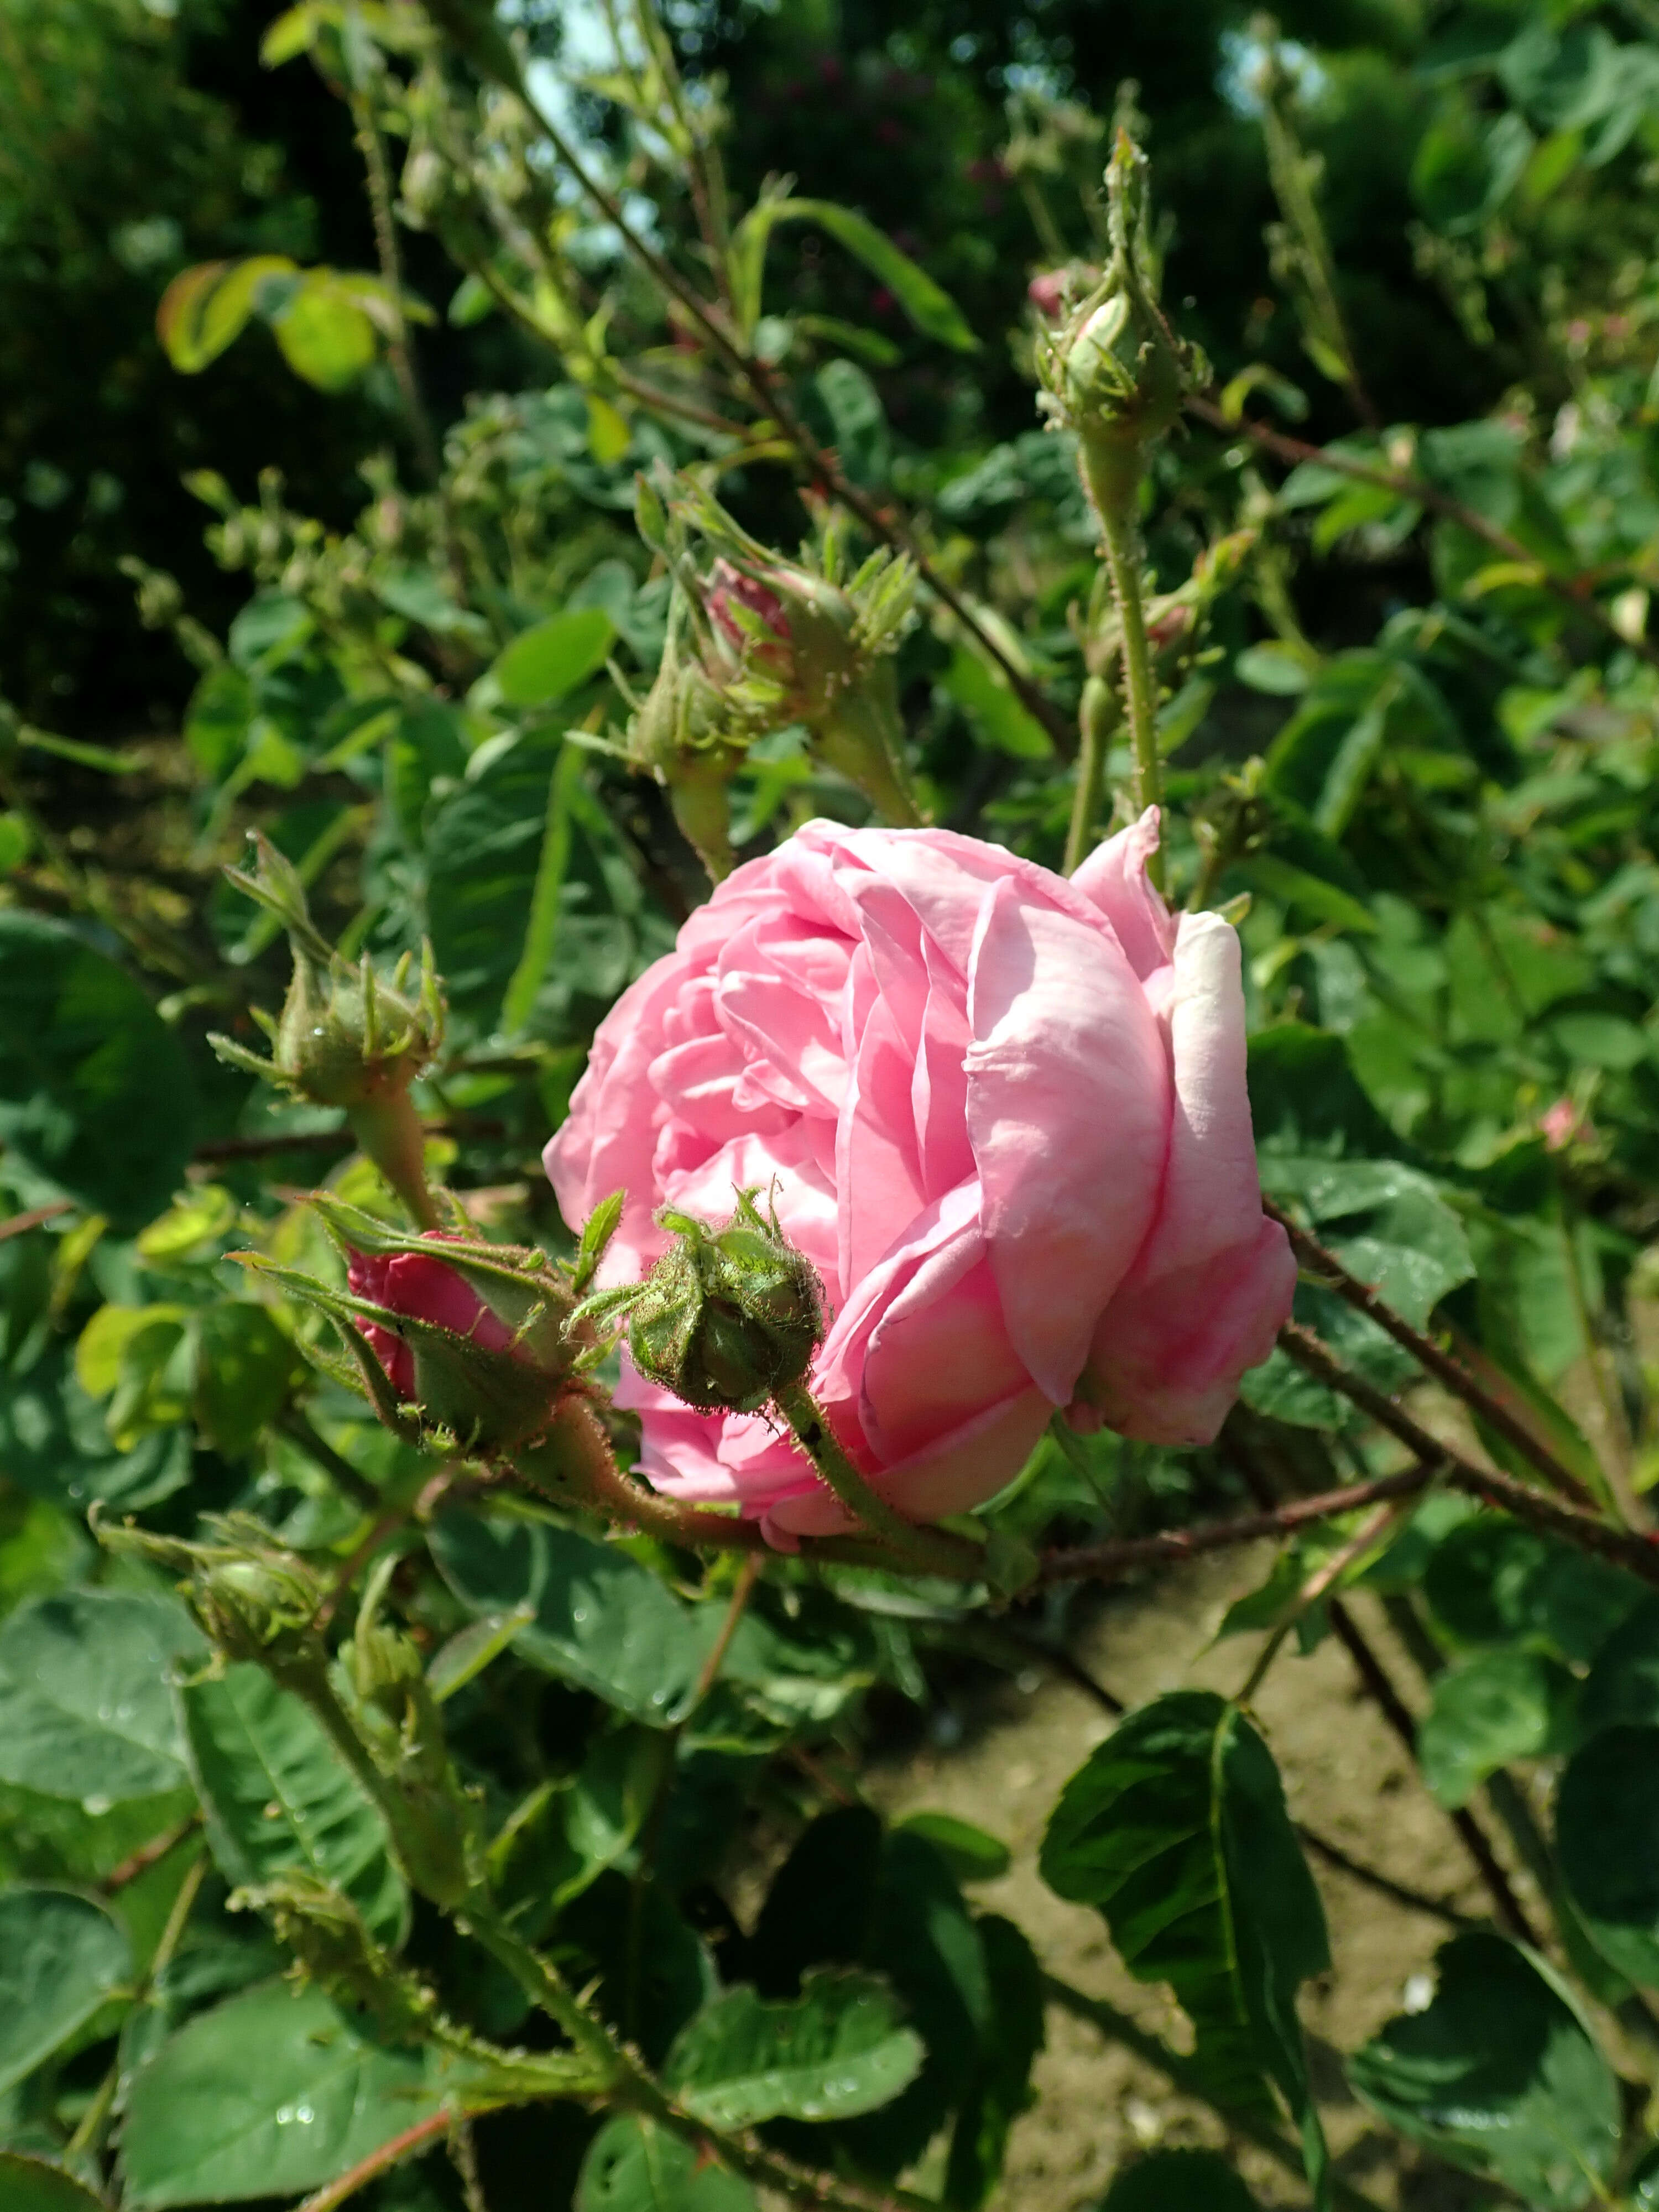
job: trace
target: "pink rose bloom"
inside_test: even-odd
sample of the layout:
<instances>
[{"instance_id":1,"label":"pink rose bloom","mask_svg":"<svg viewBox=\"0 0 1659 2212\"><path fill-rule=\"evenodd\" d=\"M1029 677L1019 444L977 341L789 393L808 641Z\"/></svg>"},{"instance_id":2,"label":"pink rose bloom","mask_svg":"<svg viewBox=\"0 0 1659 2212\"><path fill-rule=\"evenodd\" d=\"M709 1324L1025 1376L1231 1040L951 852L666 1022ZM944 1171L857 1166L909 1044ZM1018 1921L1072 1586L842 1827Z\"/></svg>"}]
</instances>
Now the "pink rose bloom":
<instances>
[{"instance_id":1,"label":"pink rose bloom","mask_svg":"<svg viewBox=\"0 0 1659 2212\"><path fill-rule=\"evenodd\" d=\"M1030 280L1027 289L1028 299L1043 318L1051 321L1058 319L1062 310L1071 271L1063 267L1039 273Z\"/></svg>"},{"instance_id":2,"label":"pink rose bloom","mask_svg":"<svg viewBox=\"0 0 1659 2212\"><path fill-rule=\"evenodd\" d=\"M1146 880L1158 820L1153 809L1066 880L1001 848L938 830L848 829L819 820L728 878L606 1018L545 1166L572 1225L619 1187L629 1201L605 1266L607 1282L636 1280L665 1247L653 1215L664 1203L710 1220L729 1216L738 1187L773 1192L783 1231L820 1270L834 1321L808 1380L845 1448L880 1493L918 1522L974 1506L1012 1478L1058 1407L1076 1424L1172 1445L1212 1439L1246 1369L1266 1358L1291 1304L1296 1271L1283 1231L1262 1215L1245 1082L1244 1015L1237 933L1214 915L1172 915ZM781 1543L848 1525L791 1439L759 1416L699 1414L623 1365L619 1401L642 1415L642 1469L659 1490L686 1501L738 1501Z\"/></svg>"},{"instance_id":3,"label":"pink rose bloom","mask_svg":"<svg viewBox=\"0 0 1659 2212\"><path fill-rule=\"evenodd\" d=\"M379 1256L353 1251L349 1257L348 1282L352 1293L400 1314L446 1328L489 1350L510 1350L513 1334L459 1273L435 1257L408 1253ZM416 1395L415 1360L411 1347L403 1338L377 1323L362 1322L362 1331L391 1382L404 1400L412 1401ZM422 1234L440 1243L446 1232L426 1231Z\"/></svg>"}]
</instances>

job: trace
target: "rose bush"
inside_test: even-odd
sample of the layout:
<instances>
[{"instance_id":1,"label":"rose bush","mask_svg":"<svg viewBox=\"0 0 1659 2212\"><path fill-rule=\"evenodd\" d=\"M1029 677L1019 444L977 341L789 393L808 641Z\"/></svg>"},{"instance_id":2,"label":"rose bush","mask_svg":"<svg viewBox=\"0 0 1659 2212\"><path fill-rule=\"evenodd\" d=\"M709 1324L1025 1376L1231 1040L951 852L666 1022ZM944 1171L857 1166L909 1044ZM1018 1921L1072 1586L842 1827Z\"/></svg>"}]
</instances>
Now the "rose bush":
<instances>
[{"instance_id":1,"label":"rose bush","mask_svg":"<svg viewBox=\"0 0 1659 2212\"><path fill-rule=\"evenodd\" d=\"M1296 1273L1283 1231L1261 1213L1245 1080L1244 1013L1237 933L1214 914L1172 915L1146 879L1158 821L1151 809L1066 880L1003 849L940 830L850 830L820 820L733 873L607 1017L545 1166L570 1224L619 1187L628 1201L605 1267L611 1284L641 1276L665 1246L656 1209L723 1218L740 1188L771 1191L784 1231L820 1270L834 1318L809 1380L845 1449L880 1492L916 1521L969 1508L1016 1473L1056 1407L1075 1424L1166 1444L1207 1442L1289 1310ZM628 1371L618 1399L642 1417L642 1468L658 1488L684 1499L738 1501L781 1541L843 1526L843 1516L790 1440L760 1416L699 1413Z\"/></svg>"}]
</instances>

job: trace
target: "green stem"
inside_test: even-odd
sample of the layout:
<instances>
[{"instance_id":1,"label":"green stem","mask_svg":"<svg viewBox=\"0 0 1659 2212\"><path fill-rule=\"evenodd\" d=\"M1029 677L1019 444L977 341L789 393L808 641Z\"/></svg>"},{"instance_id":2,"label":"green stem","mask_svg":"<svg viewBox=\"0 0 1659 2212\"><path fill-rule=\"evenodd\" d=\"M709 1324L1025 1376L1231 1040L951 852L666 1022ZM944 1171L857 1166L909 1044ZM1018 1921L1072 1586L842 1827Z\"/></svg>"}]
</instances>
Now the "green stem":
<instances>
[{"instance_id":1,"label":"green stem","mask_svg":"<svg viewBox=\"0 0 1659 2212\"><path fill-rule=\"evenodd\" d=\"M882 1499L854 1467L836 1437L828 1419L803 1384L796 1383L779 1390L775 1403L821 1480L854 1517L872 1534L893 1546L913 1568L957 1580L976 1579L984 1570L983 1547L944 1531L916 1526Z\"/></svg>"},{"instance_id":2,"label":"green stem","mask_svg":"<svg viewBox=\"0 0 1659 2212\"><path fill-rule=\"evenodd\" d=\"M1137 813L1162 801L1162 776L1156 724L1158 697L1142 598L1142 557L1136 511L1139 471L1125 471L1119 458L1092 452L1086 439L1081 449L1085 481L1100 522L1106 562L1121 626L1123 696L1135 759L1135 805ZM1147 875L1161 893L1166 879L1162 844L1150 855Z\"/></svg>"},{"instance_id":3,"label":"green stem","mask_svg":"<svg viewBox=\"0 0 1659 2212\"><path fill-rule=\"evenodd\" d=\"M426 1180L424 1166L424 1129L407 1091L399 1088L347 1108L347 1117L355 1138L422 1230L438 1230L443 1225Z\"/></svg>"},{"instance_id":4,"label":"green stem","mask_svg":"<svg viewBox=\"0 0 1659 2212\"><path fill-rule=\"evenodd\" d=\"M1118 702L1110 685L1103 677L1091 675L1085 683L1079 712L1080 748L1077 776L1062 871L1068 877L1075 872L1092 848L1102 803L1109 740L1119 722Z\"/></svg>"},{"instance_id":5,"label":"green stem","mask_svg":"<svg viewBox=\"0 0 1659 2212\"><path fill-rule=\"evenodd\" d=\"M902 827L920 827L924 820L906 781L901 750L902 729L896 704L870 696L880 680L879 673L865 684L851 686L812 727L817 750L826 764L854 782L888 823Z\"/></svg>"}]
</instances>

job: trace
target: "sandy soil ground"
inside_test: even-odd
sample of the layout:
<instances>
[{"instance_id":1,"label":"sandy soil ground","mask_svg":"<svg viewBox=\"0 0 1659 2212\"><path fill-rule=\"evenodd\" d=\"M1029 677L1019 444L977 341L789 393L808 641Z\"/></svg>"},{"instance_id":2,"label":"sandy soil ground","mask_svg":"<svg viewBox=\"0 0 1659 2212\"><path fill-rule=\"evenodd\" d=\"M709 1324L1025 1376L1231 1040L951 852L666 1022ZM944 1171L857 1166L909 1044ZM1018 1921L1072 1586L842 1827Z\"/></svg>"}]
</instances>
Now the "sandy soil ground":
<instances>
[{"instance_id":1,"label":"sandy soil ground","mask_svg":"<svg viewBox=\"0 0 1659 2212\"><path fill-rule=\"evenodd\" d=\"M1006 1912L1028 1932L1048 1972L1113 2006L1180 2050L1190 2047L1184 2023L1161 1989L1136 1984L1117 1963L1099 1917L1058 1900L1038 1879L1036 1857L1046 1818L1064 1782L1113 1724L1098 1704L1071 1683L1035 1672L962 1715L961 1741L878 1764L864 1778L870 1796L893 1817L927 1808L954 1813L1000 1835L1015 1854L1011 1872L974 1893L984 1907ZM1483 1891L1445 1814L1424 1791L1402 1747L1359 1689L1350 1656L1329 1637L1310 1657L1281 1653L1255 1704L1281 1768L1293 1816L1370 1866L1477 1919L1487 1910ZM1121 2165L1152 2147L1227 2146L1265 2208L1306 2205L1306 2187L1255 2146L1228 2141L1217 2118L1088 2022L1050 2008L1048 2045L1036 2067L1037 2102L1016 2126L997 2212L1079 2212L1097 2203ZM1329 1922L1334 1971L1304 1995L1316 2088L1340 2176L1387 2212L1456 2212L1493 2201L1491 2193L1417 2157L1372 2123L1346 2088L1338 2053L1353 2049L1403 2004L1407 1981L1427 1972L1449 1927L1314 1859ZM1212 1641L1227 1603L1261 1580L1272 1555L1265 1549L1216 1560L1105 1604L1078 1652L1096 1677L1131 1705L1180 1686L1237 1692L1258 1647L1255 1637ZM1352 1610L1419 1708L1418 1684L1373 1601L1360 1597Z\"/></svg>"}]
</instances>

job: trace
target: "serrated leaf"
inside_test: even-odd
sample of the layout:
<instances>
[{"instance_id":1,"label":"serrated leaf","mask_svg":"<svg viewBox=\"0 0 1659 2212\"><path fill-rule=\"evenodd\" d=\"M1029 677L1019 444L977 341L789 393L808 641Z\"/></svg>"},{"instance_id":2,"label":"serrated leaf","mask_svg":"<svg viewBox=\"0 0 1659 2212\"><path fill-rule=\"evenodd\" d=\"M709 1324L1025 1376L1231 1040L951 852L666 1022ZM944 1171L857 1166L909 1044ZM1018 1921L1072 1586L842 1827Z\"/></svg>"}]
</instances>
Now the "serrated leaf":
<instances>
[{"instance_id":1,"label":"serrated leaf","mask_svg":"<svg viewBox=\"0 0 1659 2212\"><path fill-rule=\"evenodd\" d=\"M301 1870L349 1896L372 1932L391 1946L401 1942L408 1925L409 1893L392 1855L384 1818L304 1703L251 1662L181 1686L177 1692L182 1727L215 1859L228 1882L253 1888Z\"/></svg>"},{"instance_id":2,"label":"serrated leaf","mask_svg":"<svg viewBox=\"0 0 1659 2212\"><path fill-rule=\"evenodd\" d=\"M1310 2180L1322 2193L1325 2158L1294 2002L1298 1984L1329 1966L1323 1911L1285 1811L1280 1779L1265 1745L1239 1710L1210 1692L1182 1692L1165 1696L1128 1717L1067 1783L1048 1824L1039 1862L1044 1880L1059 1895L1100 1910L1127 1967L1139 1979L1168 1983L1197 2030L1197 2055L1223 2104L1260 2108L1270 2081L1302 2129Z\"/></svg>"},{"instance_id":3,"label":"serrated leaf","mask_svg":"<svg viewBox=\"0 0 1659 2212\"><path fill-rule=\"evenodd\" d=\"M915 2077L923 2059L921 2040L902 2022L897 2002L883 1984L862 1975L823 1971L807 1976L799 1999L770 2004L747 1985L724 1992L680 2033L667 2058L664 2077L687 2110L720 2129L744 2129L778 2117L818 2123L868 2112L890 2101Z\"/></svg>"},{"instance_id":4,"label":"serrated leaf","mask_svg":"<svg viewBox=\"0 0 1659 2212\"><path fill-rule=\"evenodd\" d=\"M599 1544L571 1529L453 1512L438 1517L429 1535L433 1556L449 1586L469 1609L481 1614L532 1607L532 1620L514 1637L514 1648L531 1665L599 1694L628 1716L656 1727L674 1726L690 1709L713 1624L673 1595L651 1571L615 1545Z\"/></svg>"},{"instance_id":5,"label":"serrated leaf","mask_svg":"<svg viewBox=\"0 0 1659 2212\"><path fill-rule=\"evenodd\" d=\"M449 2083L432 2051L391 2051L374 2043L314 1985L300 1991L280 1980L261 1985L193 2018L137 2072L131 2085L122 2142L128 2212L149 2212L155 2208L299 2196L338 2176L394 2136L441 2110Z\"/></svg>"},{"instance_id":6,"label":"serrated leaf","mask_svg":"<svg viewBox=\"0 0 1659 2212\"><path fill-rule=\"evenodd\" d=\"M697 2146L657 2123L629 2114L618 2114L608 2121L593 2140L585 2156L574 2199L574 2212L755 2212L757 2199L746 2180L704 2158Z\"/></svg>"},{"instance_id":7,"label":"serrated leaf","mask_svg":"<svg viewBox=\"0 0 1659 2212\"><path fill-rule=\"evenodd\" d=\"M48 1797L70 1799L99 1808L181 1789L188 1779L167 1677L175 1662L204 1657L206 1644L177 1601L129 1592L84 1590L25 1604L0 1627L0 1779Z\"/></svg>"},{"instance_id":8,"label":"serrated leaf","mask_svg":"<svg viewBox=\"0 0 1659 2212\"><path fill-rule=\"evenodd\" d=\"M1456 2166L1507 2186L1540 2212L1575 2212L1593 2199L1605 2203L1621 2136L1619 2083L1562 1984L1533 1954L1494 1935L1480 1933L1456 1937L1437 1954L1438 1985L1433 2002L1419 2014L1397 2016L1348 2062L1349 2078L1358 2096L1391 2125Z\"/></svg>"},{"instance_id":9,"label":"serrated leaf","mask_svg":"<svg viewBox=\"0 0 1659 2212\"><path fill-rule=\"evenodd\" d=\"M133 1964L128 1936L106 1908L76 1893L46 1887L18 1887L0 1893L0 2093L19 2081L79 2030L131 1976Z\"/></svg>"}]
</instances>

